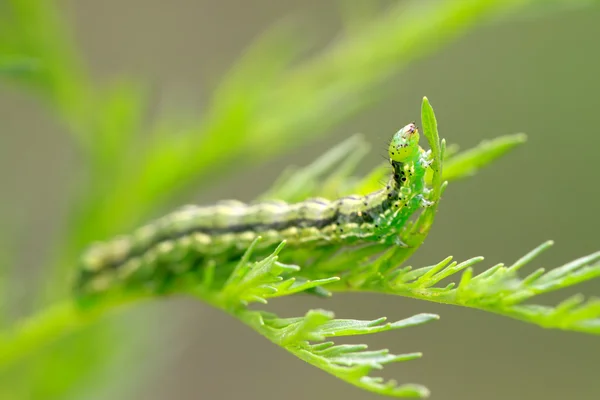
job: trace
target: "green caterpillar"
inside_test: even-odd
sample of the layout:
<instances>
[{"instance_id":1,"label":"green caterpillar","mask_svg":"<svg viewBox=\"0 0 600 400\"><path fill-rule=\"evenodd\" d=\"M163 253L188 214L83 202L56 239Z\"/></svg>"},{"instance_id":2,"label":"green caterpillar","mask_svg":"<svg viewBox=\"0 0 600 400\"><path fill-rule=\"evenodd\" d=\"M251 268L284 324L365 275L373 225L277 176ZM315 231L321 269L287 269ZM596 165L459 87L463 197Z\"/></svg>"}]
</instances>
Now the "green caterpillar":
<instances>
[{"instance_id":1,"label":"green caterpillar","mask_svg":"<svg viewBox=\"0 0 600 400\"><path fill-rule=\"evenodd\" d=\"M398 233L413 213L420 207L430 205L424 180L425 172L431 161L430 153L419 147L419 131L412 122L397 132L389 145L389 158L392 169L391 177L384 188L364 196L353 195L333 200L314 198L292 205L282 201L270 201L248 204L236 201L223 201L208 207L186 206L136 230L132 234L118 237L107 242L94 244L82 257L77 287L80 292L91 293L107 290L115 281L142 283L156 275L177 274L208 260L232 259L241 255L259 235L261 239L256 246L256 250L271 249L285 240L288 246L317 246L331 244L345 245L370 242L402 245ZM189 254L193 255L194 263L189 262Z\"/></svg>"}]
</instances>

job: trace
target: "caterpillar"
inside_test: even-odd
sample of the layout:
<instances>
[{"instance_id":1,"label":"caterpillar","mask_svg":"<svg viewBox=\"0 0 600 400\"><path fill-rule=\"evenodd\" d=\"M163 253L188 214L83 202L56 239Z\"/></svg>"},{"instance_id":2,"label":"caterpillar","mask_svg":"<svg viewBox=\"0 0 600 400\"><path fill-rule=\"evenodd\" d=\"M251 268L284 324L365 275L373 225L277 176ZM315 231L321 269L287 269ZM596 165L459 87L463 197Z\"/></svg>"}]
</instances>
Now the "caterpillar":
<instances>
[{"instance_id":1,"label":"caterpillar","mask_svg":"<svg viewBox=\"0 0 600 400\"><path fill-rule=\"evenodd\" d=\"M425 184L425 172L431 161L430 153L419 147L419 131L412 122L394 134L388 149L392 173L384 188L363 196L353 195L333 200L314 198L291 204L281 201L267 201L248 204L232 200L222 201L212 206L185 206L136 230L128 235L123 235L109 241L93 244L81 257L77 286L78 292L89 293L99 292L109 289L113 282L142 282L150 279L159 272L177 274L210 259L226 260L239 257L259 235L261 239L256 245L257 249L271 249L285 240L288 246L318 246L330 244L348 245L369 242L402 245L398 234L403 225L419 207L430 205ZM195 263L183 262L190 254L194 256Z\"/></svg>"}]
</instances>

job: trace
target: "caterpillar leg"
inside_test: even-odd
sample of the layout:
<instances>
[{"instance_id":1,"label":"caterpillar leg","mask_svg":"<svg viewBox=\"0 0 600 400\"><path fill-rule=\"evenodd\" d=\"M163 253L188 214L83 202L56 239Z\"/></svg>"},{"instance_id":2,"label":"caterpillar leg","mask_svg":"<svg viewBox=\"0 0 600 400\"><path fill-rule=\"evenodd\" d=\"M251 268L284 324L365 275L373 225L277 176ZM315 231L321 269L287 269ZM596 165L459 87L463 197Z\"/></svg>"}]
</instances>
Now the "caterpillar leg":
<instances>
[{"instance_id":1,"label":"caterpillar leg","mask_svg":"<svg viewBox=\"0 0 600 400\"><path fill-rule=\"evenodd\" d=\"M427 208L433 206L434 202L427 199L427 195L419 195L417 196L419 203L420 201L420 207Z\"/></svg>"}]
</instances>

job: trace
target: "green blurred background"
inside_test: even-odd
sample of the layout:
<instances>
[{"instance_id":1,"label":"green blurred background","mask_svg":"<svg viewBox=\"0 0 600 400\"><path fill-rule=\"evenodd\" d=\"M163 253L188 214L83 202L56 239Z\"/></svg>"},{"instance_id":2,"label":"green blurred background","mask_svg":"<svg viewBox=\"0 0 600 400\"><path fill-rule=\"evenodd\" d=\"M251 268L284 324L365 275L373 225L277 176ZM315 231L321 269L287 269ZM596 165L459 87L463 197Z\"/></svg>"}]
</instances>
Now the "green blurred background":
<instances>
[{"instance_id":1,"label":"green blurred background","mask_svg":"<svg viewBox=\"0 0 600 400\"><path fill-rule=\"evenodd\" d=\"M520 131L528 133L528 143L468 180L452 183L444 196L432 234L410 264L427 265L452 254L459 260L483 254L489 266L500 261L510 263L542 241L553 238L557 245L530 267L552 267L599 249L599 137L597 129L600 86L600 8L594 7L575 11L522 16L481 26L432 55L410 65L385 85L386 97L306 145L205 187L180 202L208 203L224 197L250 200L265 190L288 164L303 165L350 134L362 132L374 146L362 169L364 173L381 161L390 134L408 122L419 119L420 101L425 94L435 106L442 136L466 149L484 139ZM382 375L429 386L435 399L599 399L600 385L597 378L600 347L596 337L548 330L477 311L380 295L340 294L327 301L300 295L271 302L268 308L283 316L296 316L315 306L332 310L341 318L404 318L419 312L441 313L441 321L418 328L380 334L366 341L376 348L386 347L396 352L424 351L423 360L387 367ZM341 26L340 3L311 0L199 1L82 1L65 4L62 10L75 32L75 39L98 83L120 73L132 73L151 82L150 104L157 109L197 108L199 114L224 73L255 37L283 18L296 15L302 30L322 43L338 36ZM129 383L136 388L101 395L97 398L142 399L291 399L324 398L366 399L378 397L358 390L294 358L229 317L193 299L175 298L137 306L133 313L146 313L144 330L124 328L112 338L166 330L167 338L137 349L133 357L119 362L116 383L127 383L129 370L148 369L141 382ZM3 240L19 252L14 264L23 270L22 276L36 279L38 259L49 256L69 206L65 193L68 182L78 175L81 160L49 112L30 97L14 88L0 91L2 208L0 218L15 234ZM589 295L600 293L598 282L576 288ZM563 292L542 299L551 305L570 294ZM26 296L17 303L27 308ZM157 360L157 368L145 365Z\"/></svg>"}]
</instances>

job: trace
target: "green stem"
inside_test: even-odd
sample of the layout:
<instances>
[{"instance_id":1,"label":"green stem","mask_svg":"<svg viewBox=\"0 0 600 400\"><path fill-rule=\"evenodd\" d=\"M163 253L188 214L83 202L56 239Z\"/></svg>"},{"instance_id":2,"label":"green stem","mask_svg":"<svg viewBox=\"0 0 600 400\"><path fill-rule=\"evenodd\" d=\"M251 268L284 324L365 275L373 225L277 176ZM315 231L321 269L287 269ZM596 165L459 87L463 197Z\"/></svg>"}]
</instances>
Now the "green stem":
<instances>
[{"instance_id":1,"label":"green stem","mask_svg":"<svg viewBox=\"0 0 600 400\"><path fill-rule=\"evenodd\" d=\"M0 371L59 339L80 329L96 321L102 317L109 311L130 303L132 298L119 297L96 304L92 307L82 308L74 300L67 300L45 308L32 316L14 324L4 332L0 333Z\"/></svg>"}]
</instances>

